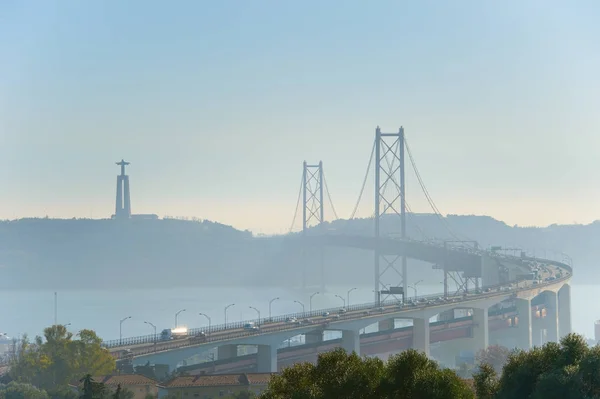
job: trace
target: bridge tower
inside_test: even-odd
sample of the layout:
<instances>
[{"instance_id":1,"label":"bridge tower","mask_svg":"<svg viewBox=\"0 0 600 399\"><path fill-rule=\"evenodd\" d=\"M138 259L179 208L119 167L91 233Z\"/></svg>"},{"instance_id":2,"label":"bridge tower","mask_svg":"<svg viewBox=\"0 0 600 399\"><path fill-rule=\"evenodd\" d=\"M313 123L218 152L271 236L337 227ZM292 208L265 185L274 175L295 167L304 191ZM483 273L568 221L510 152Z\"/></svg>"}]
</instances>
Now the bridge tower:
<instances>
[{"instance_id":1,"label":"bridge tower","mask_svg":"<svg viewBox=\"0 0 600 399\"><path fill-rule=\"evenodd\" d=\"M375 301L380 302L380 294L382 290L389 292L389 286L384 283L383 277L392 272L397 275L398 283L393 286L403 288L403 295L407 295L408 282L407 275L407 261L406 256L387 256L381 253L379 239L382 233L381 224L384 215L391 214L399 217L401 238L406 239L406 212L405 189L404 140L404 130L402 126L397 133L382 133L378 125L376 129L375 148L375 235L376 241L374 258L375 264ZM381 261L383 261L384 268L381 272Z\"/></svg>"},{"instance_id":2,"label":"bridge tower","mask_svg":"<svg viewBox=\"0 0 600 399\"><path fill-rule=\"evenodd\" d=\"M315 225L322 227L324 220L324 199L323 164L321 160L317 165L312 165L304 161L303 166L302 191L303 210L302 231L303 237L305 237L310 226ZM323 246L319 245L320 257L320 278L321 292L324 292L324 275L323 252ZM304 248L303 255L303 289L307 288L306 261L306 251ZM307 248L306 243L302 247Z\"/></svg>"},{"instance_id":3,"label":"bridge tower","mask_svg":"<svg viewBox=\"0 0 600 399\"><path fill-rule=\"evenodd\" d=\"M131 163L121 160L122 161L115 163L121 167L121 174L117 176L116 204L115 211L115 219L129 219L131 216L131 206L130 197L129 180L129 176L125 174L125 167Z\"/></svg>"}]
</instances>

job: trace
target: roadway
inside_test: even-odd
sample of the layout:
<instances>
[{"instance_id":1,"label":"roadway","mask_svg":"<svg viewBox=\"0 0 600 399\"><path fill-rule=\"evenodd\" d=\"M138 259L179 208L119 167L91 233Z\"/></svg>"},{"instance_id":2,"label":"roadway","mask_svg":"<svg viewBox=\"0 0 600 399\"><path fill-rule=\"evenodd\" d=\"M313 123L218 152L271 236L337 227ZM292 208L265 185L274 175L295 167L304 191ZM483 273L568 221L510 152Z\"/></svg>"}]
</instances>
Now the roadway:
<instances>
[{"instance_id":1,"label":"roadway","mask_svg":"<svg viewBox=\"0 0 600 399\"><path fill-rule=\"evenodd\" d=\"M243 326L246 322L218 326L210 331L204 331L200 329L190 329L190 337L163 341L158 340L159 336L150 336L129 338L123 340L123 345L118 345L118 341L113 341L113 345L106 345L114 356L118 359L125 355L124 349L130 350L128 355L133 357L193 346L205 346L209 343L217 344L255 335L266 335L284 331L291 332L297 329L299 334L304 333L308 329L316 330L335 329L332 325L342 321L357 320L367 320L372 318L374 323L380 320L382 315L388 314L392 317L402 318L402 313L418 310L442 308L441 310L447 309L449 305L454 304L459 308L462 302L465 308L471 303L481 300L504 296L547 286L556 284L571 277L570 273L566 273L560 278L555 277L567 266L554 262L550 264L549 260L542 268L540 276L543 282L535 284L531 281L525 280L492 287L485 287L478 293L473 293L449 296L444 299L442 294L423 296L416 299L407 299L405 303L401 303L397 300L388 300L378 305L373 303L349 306L344 313L339 307L303 313L297 313L274 317L271 322L261 320L260 330L254 331L246 330ZM202 337L196 336L199 332L205 332L206 336ZM549 281L543 281L551 276L555 279ZM288 321L296 318L298 321Z\"/></svg>"}]
</instances>

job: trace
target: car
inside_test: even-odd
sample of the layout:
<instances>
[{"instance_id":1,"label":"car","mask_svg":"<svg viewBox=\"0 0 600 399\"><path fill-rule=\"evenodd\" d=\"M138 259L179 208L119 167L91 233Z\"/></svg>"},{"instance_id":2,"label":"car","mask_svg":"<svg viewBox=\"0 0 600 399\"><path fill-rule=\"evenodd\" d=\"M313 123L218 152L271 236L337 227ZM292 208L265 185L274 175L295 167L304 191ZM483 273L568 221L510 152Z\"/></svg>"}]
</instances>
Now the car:
<instances>
[{"instance_id":1,"label":"car","mask_svg":"<svg viewBox=\"0 0 600 399\"><path fill-rule=\"evenodd\" d=\"M346 309L342 308L338 310L338 313L341 314L345 314L347 312Z\"/></svg>"},{"instance_id":2,"label":"car","mask_svg":"<svg viewBox=\"0 0 600 399\"><path fill-rule=\"evenodd\" d=\"M380 312L384 312L386 310L382 307L378 307L380 308L378 309Z\"/></svg>"},{"instance_id":3,"label":"car","mask_svg":"<svg viewBox=\"0 0 600 399\"><path fill-rule=\"evenodd\" d=\"M370 315L371 312L369 311L364 311L362 314L366 316L366 315Z\"/></svg>"},{"instance_id":4,"label":"car","mask_svg":"<svg viewBox=\"0 0 600 399\"><path fill-rule=\"evenodd\" d=\"M323 312L322 315L322 317L327 317L331 314L328 312Z\"/></svg>"},{"instance_id":5,"label":"car","mask_svg":"<svg viewBox=\"0 0 600 399\"><path fill-rule=\"evenodd\" d=\"M286 322L291 323L293 323L297 321L298 320L294 317L288 317L286 320Z\"/></svg>"}]
</instances>

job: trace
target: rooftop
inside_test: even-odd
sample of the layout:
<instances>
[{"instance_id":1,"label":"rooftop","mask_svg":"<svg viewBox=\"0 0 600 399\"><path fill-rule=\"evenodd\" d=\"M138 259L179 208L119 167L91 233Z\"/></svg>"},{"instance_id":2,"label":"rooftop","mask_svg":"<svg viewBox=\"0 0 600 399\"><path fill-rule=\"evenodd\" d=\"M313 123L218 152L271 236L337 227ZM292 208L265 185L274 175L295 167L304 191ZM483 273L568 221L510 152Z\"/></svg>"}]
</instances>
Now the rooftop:
<instances>
[{"instance_id":1,"label":"rooftop","mask_svg":"<svg viewBox=\"0 0 600 399\"><path fill-rule=\"evenodd\" d=\"M267 385L274 373L242 373L240 374L203 375L176 377L163 385L164 388L200 387L217 386L238 386L261 385Z\"/></svg>"}]
</instances>

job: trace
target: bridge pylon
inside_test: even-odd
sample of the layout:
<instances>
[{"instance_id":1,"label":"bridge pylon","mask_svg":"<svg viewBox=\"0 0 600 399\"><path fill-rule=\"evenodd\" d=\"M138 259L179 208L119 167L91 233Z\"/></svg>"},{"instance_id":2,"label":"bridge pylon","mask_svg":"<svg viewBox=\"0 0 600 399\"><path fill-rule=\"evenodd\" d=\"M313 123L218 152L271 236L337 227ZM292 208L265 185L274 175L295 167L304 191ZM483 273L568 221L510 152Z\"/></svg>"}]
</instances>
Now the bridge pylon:
<instances>
[{"instance_id":1,"label":"bridge pylon","mask_svg":"<svg viewBox=\"0 0 600 399\"><path fill-rule=\"evenodd\" d=\"M323 164L320 160L318 164L309 164L304 160L303 167L302 190L302 207L303 211L302 228L302 235L306 238L307 231L313 224L322 227L324 220L324 193ZM320 271L320 280L321 292L325 291L324 271L323 250L323 246L319 245ZM306 252L307 245L303 242L303 280L302 287L305 291L307 287Z\"/></svg>"},{"instance_id":2,"label":"bridge pylon","mask_svg":"<svg viewBox=\"0 0 600 399\"><path fill-rule=\"evenodd\" d=\"M389 214L398 216L400 220L401 238L406 239L406 211L405 188L404 130L401 126L397 133L382 133L378 125L376 129L375 148L375 233L376 243L374 256L375 270L375 301L385 300L380 294L382 290L389 292L389 285L402 288L404 296L408 295L407 261L406 256L387 256L381 252L379 239L382 234L381 221L384 215ZM383 279L393 272L396 279L392 284L385 284ZM381 267L382 260L384 267L382 272Z\"/></svg>"}]
</instances>

